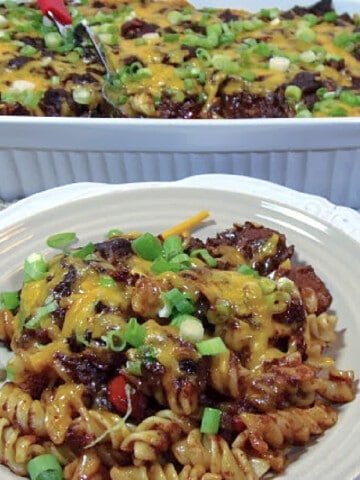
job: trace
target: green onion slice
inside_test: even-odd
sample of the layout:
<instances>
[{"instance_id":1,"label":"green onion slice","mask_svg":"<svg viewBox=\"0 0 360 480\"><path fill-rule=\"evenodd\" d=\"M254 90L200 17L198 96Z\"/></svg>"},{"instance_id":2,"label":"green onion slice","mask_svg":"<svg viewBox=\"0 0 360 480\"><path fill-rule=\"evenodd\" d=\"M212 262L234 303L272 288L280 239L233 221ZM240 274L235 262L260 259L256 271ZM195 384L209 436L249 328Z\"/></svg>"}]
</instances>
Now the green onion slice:
<instances>
[{"instance_id":1,"label":"green onion slice","mask_svg":"<svg viewBox=\"0 0 360 480\"><path fill-rule=\"evenodd\" d=\"M218 409L214 408L206 407L203 412L201 424L200 429L201 433L210 434L217 434L219 429L222 412Z\"/></svg>"},{"instance_id":2,"label":"green onion slice","mask_svg":"<svg viewBox=\"0 0 360 480\"><path fill-rule=\"evenodd\" d=\"M7 366L6 371L6 380L9 381L13 381L15 377L15 373L13 369Z\"/></svg>"},{"instance_id":3,"label":"green onion slice","mask_svg":"<svg viewBox=\"0 0 360 480\"><path fill-rule=\"evenodd\" d=\"M25 283L36 280L40 280L44 278L46 273L48 269L48 265L45 259L42 254L33 253L25 260L24 269L24 281Z\"/></svg>"},{"instance_id":4,"label":"green onion slice","mask_svg":"<svg viewBox=\"0 0 360 480\"><path fill-rule=\"evenodd\" d=\"M187 295L176 288L173 289L164 293L164 298L169 302L172 307L176 309L178 313L186 314L190 314L194 312L195 308L193 304L189 298L187 298Z\"/></svg>"},{"instance_id":5,"label":"green onion slice","mask_svg":"<svg viewBox=\"0 0 360 480\"><path fill-rule=\"evenodd\" d=\"M116 285L116 281L110 276L108 275L104 275L99 278L99 285L102 287L111 288L109 287L113 287Z\"/></svg>"},{"instance_id":6,"label":"green onion slice","mask_svg":"<svg viewBox=\"0 0 360 480\"><path fill-rule=\"evenodd\" d=\"M200 257L206 262L208 266L212 267L216 267L217 266L217 262L215 258L204 248L205 249L196 249L191 252L190 257Z\"/></svg>"},{"instance_id":7,"label":"green onion slice","mask_svg":"<svg viewBox=\"0 0 360 480\"><path fill-rule=\"evenodd\" d=\"M118 330L110 330L101 338L105 341L107 349L117 352L123 351L126 346L126 341L124 338L124 334Z\"/></svg>"},{"instance_id":8,"label":"green onion slice","mask_svg":"<svg viewBox=\"0 0 360 480\"><path fill-rule=\"evenodd\" d=\"M213 338L201 341L196 343L196 347L200 354L206 356L206 355L213 356L223 352L227 351L227 348L223 341L220 337L215 337Z\"/></svg>"},{"instance_id":9,"label":"green onion slice","mask_svg":"<svg viewBox=\"0 0 360 480\"><path fill-rule=\"evenodd\" d=\"M56 457L52 454L42 454L30 460L27 465L27 469L31 480L43 480L47 479L54 480L63 480L63 472L60 463Z\"/></svg>"},{"instance_id":10,"label":"green onion slice","mask_svg":"<svg viewBox=\"0 0 360 480\"><path fill-rule=\"evenodd\" d=\"M167 272L167 271L178 272L188 267L184 267L182 263L173 261L168 261L164 258L160 256L153 261L153 262L151 266L151 271L156 274Z\"/></svg>"},{"instance_id":11,"label":"green onion slice","mask_svg":"<svg viewBox=\"0 0 360 480\"><path fill-rule=\"evenodd\" d=\"M166 259L170 260L177 255L181 253L183 253L183 249L182 240L180 236L174 235L175 236L170 236L164 240L163 245L164 254Z\"/></svg>"},{"instance_id":12,"label":"green onion slice","mask_svg":"<svg viewBox=\"0 0 360 480\"><path fill-rule=\"evenodd\" d=\"M194 320L198 322L200 322L201 321L192 315L186 314L179 314L175 316L174 316L169 324L171 326L173 326L179 328L184 321L189 320Z\"/></svg>"},{"instance_id":13,"label":"green onion slice","mask_svg":"<svg viewBox=\"0 0 360 480\"><path fill-rule=\"evenodd\" d=\"M45 303L45 305L37 309L37 310L34 316L29 319L25 324L25 327L29 329L35 329L39 327L42 319L46 317L49 313L54 312L58 307L56 300L50 299L49 301Z\"/></svg>"},{"instance_id":14,"label":"green onion slice","mask_svg":"<svg viewBox=\"0 0 360 480\"><path fill-rule=\"evenodd\" d=\"M4 292L0 293L0 307L5 309L14 310L18 307L20 303L19 294L17 291L13 291L9 292Z\"/></svg>"},{"instance_id":15,"label":"green onion slice","mask_svg":"<svg viewBox=\"0 0 360 480\"><path fill-rule=\"evenodd\" d=\"M116 236L118 236L124 233L120 230L115 228L110 230L109 230L107 234L106 235L107 238L110 239Z\"/></svg>"},{"instance_id":16,"label":"green onion slice","mask_svg":"<svg viewBox=\"0 0 360 480\"><path fill-rule=\"evenodd\" d=\"M182 321L179 330L180 337L184 340L194 343L198 342L202 340L204 336L204 328L201 322L195 317L189 318Z\"/></svg>"},{"instance_id":17,"label":"green onion slice","mask_svg":"<svg viewBox=\"0 0 360 480\"><path fill-rule=\"evenodd\" d=\"M150 233L145 233L137 238L132 242L132 247L135 253L140 257L146 260L152 261L161 255L162 251L162 245L160 240L155 236Z\"/></svg>"},{"instance_id":18,"label":"green onion slice","mask_svg":"<svg viewBox=\"0 0 360 480\"><path fill-rule=\"evenodd\" d=\"M141 376L142 374L142 361L140 360L136 360L132 361L127 361L126 364L126 370L131 374L137 376Z\"/></svg>"},{"instance_id":19,"label":"green onion slice","mask_svg":"<svg viewBox=\"0 0 360 480\"><path fill-rule=\"evenodd\" d=\"M76 241L76 234L73 232L66 232L62 233L58 233L48 237L47 242L46 242L49 247L59 249L64 249L62 248L69 246L75 239Z\"/></svg>"},{"instance_id":20,"label":"green onion slice","mask_svg":"<svg viewBox=\"0 0 360 480\"><path fill-rule=\"evenodd\" d=\"M95 245L91 242L90 242L83 247L74 251L72 254L73 257L81 258L82 259L86 259L87 256L92 254L95 250Z\"/></svg>"},{"instance_id":21,"label":"green onion slice","mask_svg":"<svg viewBox=\"0 0 360 480\"><path fill-rule=\"evenodd\" d=\"M259 277L259 273L254 269L245 264L243 264L236 270L240 273L257 278Z\"/></svg>"},{"instance_id":22,"label":"green onion slice","mask_svg":"<svg viewBox=\"0 0 360 480\"><path fill-rule=\"evenodd\" d=\"M144 326L140 325L135 317L132 317L127 324L123 336L124 340L132 346L136 348L143 345L146 335L146 330Z\"/></svg>"}]
</instances>

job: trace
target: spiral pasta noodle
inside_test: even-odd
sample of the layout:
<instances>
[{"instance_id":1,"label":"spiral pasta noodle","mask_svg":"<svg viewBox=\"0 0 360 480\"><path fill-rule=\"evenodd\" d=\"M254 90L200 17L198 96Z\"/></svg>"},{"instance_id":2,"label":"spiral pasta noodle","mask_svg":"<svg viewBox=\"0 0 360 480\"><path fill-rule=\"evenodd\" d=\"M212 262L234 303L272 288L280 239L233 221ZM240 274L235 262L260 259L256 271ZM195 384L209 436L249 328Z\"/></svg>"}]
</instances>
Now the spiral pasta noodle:
<instances>
[{"instance_id":1,"label":"spiral pasta noodle","mask_svg":"<svg viewBox=\"0 0 360 480\"><path fill-rule=\"evenodd\" d=\"M207 437L203 437L198 429L193 429L186 438L174 443L173 448L173 452L177 460L184 465L202 465L208 473L219 475L222 479L226 474L230 479L248 480L252 480L256 478L250 462L245 456L234 455L234 453L224 439L215 435L211 435Z\"/></svg>"},{"instance_id":2,"label":"spiral pasta noodle","mask_svg":"<svg viewBox=\"0 0 360 480\"><path fill-rule=\"evenodd\" d=\"M285 234L246 221L203 241L190 235L171 235L172 229L162 235L117 232L105 241L77 248L71 244L48 260L39 253L29 257L24 264L24 282L20 290L18 307L0 309L0 340L13 351L7 366L8 379L0 388L0 462L18 475L27 476L29 463L49 456L63 472L64 480L254 480L285 471L293 445L307 445L338 421L337 404L351 402L355 395L353 371L337 370L335 360L326 354L326 349L336 338L336 317L330 312L331 294L312 268L293 264L294 246L287 246ZM57 244L72 233L48 238L48 245Z\"/></svg>"},{"instance_id":3,"label":"spiral pasta noodle","mask_svg":"<svg viewBox=\"0 0 360 480\"><path fill-rule=\"evenodd\" d=\"M11 424L16 425L23 434L33 434L39 437L47 437L48 435L45 423L45 410L42 404L39 400L33 400L32 397L12 382L7 382L0 390L0 408L2 418L6 418Z\"/></svg>"},{"instance_id":4,"label":"spiral pasta noodle","mask_svg":"<svg viewBox=\"0 0 360 480\"><path fill-rule=\"evenodd\" d=\"M275 450L284 450L288 445L299 444L306 444L312 435L319 435L326 429L334 425L337 419L337 414L333 409L322 404L317 404L307 409L291 408L274 413L260 414L254 414L248 413L240 414L238 418L245 425L245 430L239 436L234 443L244 447L248 441L252 448L262 454L266 452L270 449Z\"/></svg>"},{"instance_id":5,"label":"spiral pasta noodle","mask_svg":"<svg viewBox=\"0 0 360 480\"><path fill-rule=\"evenodd\" d=\"M206 473L204 468L200 465L194 466L186 465L178 474L173 464L159 465L161 464L156 464L148 468L146 467L119 467L111 470L111 480L121 480L124 478L128 478L132 480L220 480L223 478L218 474Z\"/></svg>"},{"instance_id":6,"label":"spiral pasta noodle","mask_svg":"<svg viewBox=\"0 0 360 480\"><path fill-rule=\"evenodd\" d=\"M37 439L35 435L21 435L19 431L10 425L8 420L2 418L0 421L0 461L6 465L15 473L22 476L26 474L26 466L29 460L34 457L43 453L44 451L43 447L36 443Z\"/></svg>"}]
</instances>

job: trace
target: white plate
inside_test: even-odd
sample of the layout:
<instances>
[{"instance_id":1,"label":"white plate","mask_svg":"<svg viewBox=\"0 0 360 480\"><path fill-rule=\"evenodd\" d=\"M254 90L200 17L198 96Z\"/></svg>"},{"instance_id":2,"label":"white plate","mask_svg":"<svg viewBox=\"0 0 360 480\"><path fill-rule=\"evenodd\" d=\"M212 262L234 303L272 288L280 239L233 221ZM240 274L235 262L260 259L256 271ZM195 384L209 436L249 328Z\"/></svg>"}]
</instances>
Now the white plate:
<instances>
[{"instance_id":1,"label":"white plate","mask_svg":"<svg viewBox=\"0 0 360 480\"><path fill-rule=\"evenodd\" d=\"M0 290L19 287L23 259L32 252L50 252L45 246L45 238L52 233L69 230L76 231L81 241L98 240L111 228L158 232L205 208L211 211L213 222L196 234L204 236L248 219L279 230L287 235L288 243L294 243L300 259L313 265L318 273L326 282L334 297L333 307L339 318L338 329L341 333L341 347L338 352L337 365L341 368L354 370L358 379L360 374L357 348L360 335L360 323L357 318L360 307L358 284L359 271L356 267L360 254L360 215L346 208L337 207L320 198L303 194L265 182L244 177L220 175L210 175L190 178L180 182L170 183L155 183L114 186L99 184L80 184L59 188L28 198L0 213L0 261L2 273L0 281ZM360 473L360 395L354 401L341 408L338 424L327 432L294 463L290 465L282 479L301 480L325 479L330 480L354 480ZM0 475L2 480L18 479L1 466Z\"/></svg>"}]
</instances>

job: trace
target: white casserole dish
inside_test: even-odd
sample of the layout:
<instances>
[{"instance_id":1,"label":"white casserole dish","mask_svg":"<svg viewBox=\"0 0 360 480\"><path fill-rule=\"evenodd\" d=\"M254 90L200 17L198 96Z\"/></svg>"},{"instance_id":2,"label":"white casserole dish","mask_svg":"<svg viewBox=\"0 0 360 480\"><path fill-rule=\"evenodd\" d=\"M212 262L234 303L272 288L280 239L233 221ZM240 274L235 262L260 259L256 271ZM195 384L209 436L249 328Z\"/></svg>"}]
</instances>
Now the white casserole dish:
<instances>
[{"instance_id":1,"label":"white casserole dish","mask_svg":"<svg viewBox=\"0 0 360 480\"><path fill-rule=\"evenodd\" d=\"M206 173L225 173L245 175L272 181L301 191L321 195L336 203L360 209L360 192L357 187L360 183L360 118L224 120L169 120L0 117L0 198L11 201L52 187L74 182L87 181L122 183L141 181L167 181L180 179L190 175ZM276 0L231 0L194 0L195 6L230 6L255 11L264 7L277 6L283 9L291 8L295 4L310 5L315 1ZM334 0L334 6L338 12L360 12L360 0Z\"/></svg>"}]
</instances>

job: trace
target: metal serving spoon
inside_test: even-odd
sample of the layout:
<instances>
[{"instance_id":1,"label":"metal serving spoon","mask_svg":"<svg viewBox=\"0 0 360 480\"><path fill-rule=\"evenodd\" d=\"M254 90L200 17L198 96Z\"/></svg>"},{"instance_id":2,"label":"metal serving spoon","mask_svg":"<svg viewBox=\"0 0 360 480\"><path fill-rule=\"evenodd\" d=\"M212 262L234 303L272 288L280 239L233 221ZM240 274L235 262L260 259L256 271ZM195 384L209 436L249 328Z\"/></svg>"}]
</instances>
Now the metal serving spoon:
<instances>
[{"instance_id":1,"label":"metal serving spoon","mask_svg":"<svg viewBox=\"0 0 360 480\"><path fill-rule=\"evenodd\" d=\"M102 97L105 101L105 112L108 116L115 117L122 117L124 116L120 109L109 97L107 90L109 89L111 76L114 75L115 71L104 52L101 42L96 34L88 24L86 19L83 19L75 28L77 34L81 37L84 35L89 39L96 53L99 60L105 69L106 75L104 83L101 91ZM49 18L55 25L62 36L66 37L67 30L72 24L72 18L63 0L37 0L38 5L43 14Z\"/></svg>"}]
</instances>

